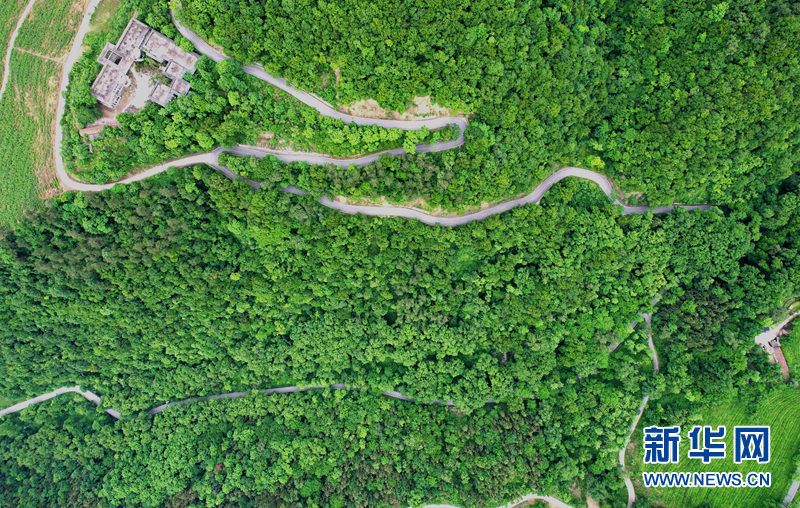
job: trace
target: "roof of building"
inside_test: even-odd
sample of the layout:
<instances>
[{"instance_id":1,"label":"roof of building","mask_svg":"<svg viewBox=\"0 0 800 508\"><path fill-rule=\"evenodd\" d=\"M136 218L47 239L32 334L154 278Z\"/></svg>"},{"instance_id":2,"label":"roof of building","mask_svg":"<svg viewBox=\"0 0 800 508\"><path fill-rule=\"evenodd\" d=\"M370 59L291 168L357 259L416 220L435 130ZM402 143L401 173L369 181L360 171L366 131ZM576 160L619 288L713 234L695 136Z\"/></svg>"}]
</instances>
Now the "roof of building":
<instances>
[{"instance_id":1,"label":"roof of building","mask_svg":"<svg viewBox=\"0 0 800 508\"><path fill-rule=\"evenodd\" d=\"M170 61L167 65L164 71L165 75L172 79L183 78L187 70L175 61Z\"/></svg>"},{"instance_id":2,"label":"roof of building","mask_svg":"<svg viewBox=\"0 0 800 508\"><path fill-rule=\"evenodd\" d=\"M189 93L190 87L190 83L182 78L179 78L172 81L171 87L176 94L180 94L185 95Z\"/></svg>"},{"instance_id":3,"label":"roof of building","mask_svg":"<svg viewBox=\"0 0 800 508\"><path fill-rule=\"evenodd\" d=\"M152 101L162 106L166 106L170 102L174 96L174 92L171 87L163 83L159 83L153 90L148 98Z\"/></svg>"},{"instance_id":4,"label":"roof of building","mask_svg":"<svg viewBox=\"0 0 800 508\"><path fill-rule=\"evenodd\" d=\"M152 28L134 18L132 18L120 38L116 46L117 53L124 55L129 55L138 51L147 36L152 30Z\"/></svg>"},{"instance_id":5,"label":"roof of building","mask_svg":"<svg viewBox=\"0 0 800 508\"><path fill-rule=\"evenodd\" d=\"M171 86L158 84L152 92L149 98L164 107L176 94L188 94L190 87L189 81L182 79L186 72L194 73L196 63L201 57L195 53L184 51L170 39L142 22L132 18L121 35L117 44L106 43L97 60L103 67L92 85L92 93L103 105L115 110L121 99L123 90L132 83L127 75L134 62L141 59L142 51L151 58L161 63L166 62L165 74L174 81Z\"/></svg>"},{"instance_id":6,"label":"roof of building","mask_svg":"<svg viewBox=\"0 0 800 508\"><path fill-rule=\"evenodd\" d=\"M149 56L159 62L174 62L193 73L195 69L195 64L201 57L195 53L184 51L170 39L157 31L153 30L142 46Z\"/></svg>"},{"instance_id":7,"label":"roof of building","mask_svg":"<svg viewBox=\"0 0 800 508\"><path fill-rule=\"evenodd\" d=\"M127 75L127 68L124 72L119 66L108 65L103 67L92 85L92 91L101 103L114 110L119 103L124 90L130 83L130 79Z\"/></svg>"}]
</instances>

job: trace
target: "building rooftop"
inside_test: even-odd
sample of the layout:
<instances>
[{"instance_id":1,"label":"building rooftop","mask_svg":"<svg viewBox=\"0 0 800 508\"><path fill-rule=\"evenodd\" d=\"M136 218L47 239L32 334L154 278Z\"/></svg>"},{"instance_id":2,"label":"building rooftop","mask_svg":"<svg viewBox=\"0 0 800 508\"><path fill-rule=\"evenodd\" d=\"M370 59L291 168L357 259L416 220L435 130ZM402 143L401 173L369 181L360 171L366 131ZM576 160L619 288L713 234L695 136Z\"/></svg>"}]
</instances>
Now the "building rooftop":
<instances>
[{"instance_id":1,"label":"building rooftop","mask_svg":"<svg viewBox=\"0 0 800 508\"><path fill-rule=\"evenodd\" d=\"M131 80L127 75L134 62L142 60L142 52L157 62L166 64L162 70L173 81L170 87L159 82L148 98L164 107L177 94L188 94L190 87L189 82L182 79L186 72L194 73L196 63L201 57L195 53L184 51L171 40L133 17L123 32L117 44L106 43L97 60L103 67L92 85L92 95L96 97L100 103L112 109L116 109L121 99L124 89L131 85Z\"/></svg>"},{"instance_id":2,"label":"building rooftop","mask_svg":"<svg viewBox=\"0 0 800 508\"><path fill-rule=\"evenodd\" d=\"M183 78L187 70L175 61L169 61L163 73L171 79L176 79Z\"/></svg>"},{"instance_id":3,"label":"building rooftop","mask_svg":"<svg viewBox=\"0 0 800 508\"><path fill-rule=\"evenodd\" d=\"M103 67L92 85L92 94L104 105L112 109L116 109L121 99L123 91L131 83L130 79L127 75L127 70L113 65L108 65Z\"/></svg>"},{"instance_id":4,"label":"building rooftop","mask_svg":"<svg viewBox=\"0 0 800 508\"><path fill-rule=\"evenodd\" d=\"M171 40L162 34L152 30L142 46L142 47L149 57L160 63L167 62L174 62L193 73L195 69L195 65L200 56L194 53L184 51Z\"/></svg>"},{"instance_id":5,"label":"building rooftop","mask_svg":"<svg viewBox=\"0 0 800 508\"><path fill-rule=\"evenodd\" d=\"M177 95L178 94L185 95L189 93L190 87L190 83L182 78L178 78L172 81L171 87Z\"/></svg>"},{"instance_id":6,"label":"building rooftop","mask_svg":"<svg viewBox=\"0 0 800 508\"><path fill-rule=\"evenodd\" d=\"M148 98L153 102L162 106L166 106L174 97L174 92L170 86L162 83L158 83L151 93Z\"/></svg>"},{"instance_id":7,"label":"building rooftop","mask_svg":"<svg viewBox=\"0 0 800 508\"><path fill-rule=\"evenodd\" d=\"M116 46L117 52L124 55L129 55L139 51L148 34L152 31L152 28L134 18L132 18L120 38Z\"/></svg>"}]
</instances>

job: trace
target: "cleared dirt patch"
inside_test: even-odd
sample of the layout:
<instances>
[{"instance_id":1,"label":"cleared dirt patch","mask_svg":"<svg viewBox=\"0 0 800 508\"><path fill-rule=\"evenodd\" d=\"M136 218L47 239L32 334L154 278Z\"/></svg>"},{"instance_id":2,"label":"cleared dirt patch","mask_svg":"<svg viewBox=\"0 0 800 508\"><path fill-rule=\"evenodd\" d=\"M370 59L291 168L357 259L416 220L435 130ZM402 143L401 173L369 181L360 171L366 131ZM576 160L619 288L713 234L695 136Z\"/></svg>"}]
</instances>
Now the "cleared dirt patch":
<instances>
[{"instance_id":1,"label":"cleared dirt patch","mask_svg":"<svg viewBox=\"0 0 800 508\"><path fill-rule=\"evenodd\" d=\"M414 97L411 107L404 112L388 111L380 107L377 101L373 99L369 99L357 102L347 106L339 107L340 111L357 116L368 118L372 118L404 120L410 120L426 118L457 116L449 109L438 105L431 102L430 96Z\"/></svg>"}]
</instances>

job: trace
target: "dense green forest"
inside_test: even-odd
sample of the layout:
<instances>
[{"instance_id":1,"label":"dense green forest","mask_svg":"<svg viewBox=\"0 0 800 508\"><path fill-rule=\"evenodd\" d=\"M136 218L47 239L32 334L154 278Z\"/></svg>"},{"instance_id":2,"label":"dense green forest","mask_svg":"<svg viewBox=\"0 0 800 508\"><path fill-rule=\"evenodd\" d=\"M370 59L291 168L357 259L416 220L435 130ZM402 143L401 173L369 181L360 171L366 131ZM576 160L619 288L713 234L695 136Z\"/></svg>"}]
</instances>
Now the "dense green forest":
<instances>
[{"instance_id":1,"label":"dense green forest","mask_svg":"<svg viewBox=\"0 0 800 508\"><path fill-rule=\"evenodd\" d=\"M106 40L115 40L132 14L191 49L171 23L166 0L123 0L108 29L87 36L88 51L72 70L63 146L70 171L83 181L109 181L158 161L275 135L268 143L344 156L404 145L409 155L383 158L363 168L342 168L223 156L220 160L236 173L261 182L260 191L206 167L176 170L101 193L63 193L0 237L0 400L13 402L65 385L81 384L124 415L116 422L84 400L67 395L0 419L0 505L152 506L229 505L351 506L412 505L438 501L471 506L492 505L532 491L619 504L626 498L616 457L644 395L651 396L643 424L685 425L724 400L740 400L754 410L774 387L790 390L752 338L780 317L800 295L800 74L800 4L780 1L456 1L343 0L336 2L252 0L182 0L177 16L237 59L216 64L204 57L191 77L192 94L127 115L88 148L76 131L99 114L88 88L98 70L95 57ZM456 210L528 192L555 168L570 163L611 175L631 203L713 202L716 209L625 215L592 183L568 178L547 191L540 205L530 205L453 229L410 220L346 215L317 204L320 194L409 201ZM431 95L434 102L470 116L464 147L439 153L412 153L414 143L454 138L456 129L414 132L350 126L324 117L241 71L239 62L254 62L337 105L373 97L389 109L404 110L413 96ZM148 415L145 410L167 401L223 392L337 383L354 388L199 402ZM652 331L662 368L655 374L640 313L653 312ZM410 404L378 395L394 389L418 401ZM310 191L305 197L279 192L287 184Z\"/></svg>"},{"instance_id":2,"label":"dense green forest","mask_svg":"<svg viewBox=\"0 0 800 508\"><path fill-rule=\"evenodd\" d=\"M796 2L736 1L624 1L513 2L345 1L335 3L213 0L186 0L179 14L187 24L243 62L258 61L270 70L334 102L347 103L364 98L377 98L385 107L403 110L413 96L430 94L437 103L472 114L471 141L455 153L423 155L420 163L384 160L362 177L396 178L403 165L435 167L436 174L411 195L451 209L528 192L558 164L569 164L606 170L633 197L652 203L685 202L741 203L795 172L800 158L800 59L800 8ZM328 79L336 70L338 80Z\"/></svg>"},{"instance_id":3,"label":"dense green forest","mask_svg":"<svg viewBox=\"0 0 800 508\"><path fill-rule=\"evenodd\" d=\"M544 206L531 206L459 228L443 229L400 219L369 219L322 208L313 199L265 190L256 193L244 181L231 182L214 171L194 169L96 194L72 194L57 199L47 210L0 240L0 298L9 353L2 358L4 392L18 396L36 393L56 383L76 382L96 388L118 410L143 409L155 401L256 386L339 383L399 391L422 400L451 399L465 412L492 399L503 401L549 392L588 375L609 361L608 346L625 338L638 311L647 310L653 294L676 283L672 222L649 216L622 216L591 183L572 183L587 190L564 195L579 200L585 194L593 204L577 208L552 196ZM727 222L718 212L686 214L696 243L714 227L725 230ZM713 255L729 257L737 248L724 241L713 249Z\"/></svg>"},{"instance_id":4,"label":"dense green forest","mask_svg":"<svg viewBox=\"0 0 800 508\"><path fill-rule=\"evenodd\" d=\"M76 382L103 395L103 404L129 414L187 396L276 386L342 383L375 392L394 388L421 401L451 400L466 419L490 411L489 398L548 423L542 434L547 446L531 451L530 461L569 460L569 466L525 482L530 487L552 492L576 481L600 498L616 498L621 487L614 457L644 392L653 395L655 406L683 417L712 398L692 397L691 387L709 397L745 396L754 402L780 380L776 368L745 342L797 286L796 184L774 189L774 198L741 219L717 211L623 216L592 183L570 179L556 185L539 206L533 205L458 228L429 227L414 221L346 216L318 205L311 198L252 188L242 181L229 181L213 170L182 170L100 194L68 194L56 199L36 218L5 234L0 244L0 310L3 321L2 391L14 400ZM661 290L669 289L656 317L656 330L675 329L707 315L699 310L667 328L658 324L661 314L680 292L694 291L710 299L716 294L714 285L748 269L751 275L737 280L741 290L763 300L730 322L741 338L706 331L715 347L695 347L684 335L657 339L667 358L667 371L654 376L643 329L628 326ZM452 499L470 500L467 486L448 491ZM186 488L168 487L139 495L164 495ZM784 268L757 270L768 259ZM352 496L366 494L360 489L344 489ZM683 364L677 354L692 347ZM684 313L699 307L681 303Z\"/></svg>"},{"instance_id":5,"label":"dense green forest","mask_svg":"<svg viewBox=\"0 0 800 508\"><path fill-rule=\"evenodd\" d=\"M0 501L5 506L32 504L87 506L186 506L196 502L202 505L311 506L376 506L419 505L428 501L455 502L473 506L491 505L527 493L532 488L564 491L576 481L593 484L601 473L611 471L610 477L621 483L614 469L615 433L623 432L627 416L615 411L603 416L617 423L603 423L610 434L591 433L577 442L570 415L548 401L527 401L514 407L493 404L466 417L451 409L401 402L363 392L327 391L266 396L254 395L241 399L212 401L171 408L154 416L144 414L118 421L97 412L81 397L54 399L0 421ZM583 397L593 393L587 386L579 392ZM596 452L609 444L612 450Z\"/></svg>"}]
</instances>

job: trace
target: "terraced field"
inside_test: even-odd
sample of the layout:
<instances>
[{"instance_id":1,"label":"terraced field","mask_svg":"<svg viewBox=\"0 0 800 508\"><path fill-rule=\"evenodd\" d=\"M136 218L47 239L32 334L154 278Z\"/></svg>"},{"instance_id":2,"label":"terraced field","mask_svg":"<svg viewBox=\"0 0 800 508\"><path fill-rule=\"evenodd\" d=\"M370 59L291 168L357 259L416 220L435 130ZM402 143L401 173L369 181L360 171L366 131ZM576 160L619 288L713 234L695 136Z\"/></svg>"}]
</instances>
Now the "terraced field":
<instances>
[{"instance_id":1,"label":"terraced field","mask_svg":"<svg viewBox=\"0 0 800 508\"><path fill-rule=\"evenodd\" d=\"M59 78L61 69L58 63L29 54L15 51L12 56L8 87L0 106L0 225L10 225L27 210L41 206L40 198L51 196L59 188L52 170L53 166L52 137Z\"/></svg>"},{"instance_id":2,"label":"terraced field","mask_svg":"<svg viewBox=\"0 0 800 508\"><path fill-rule=\"evenodd\" d=\"M15 47L56 58L64 56L80 22L85 0L39 0L34 6L28 18L21 28Z\"/></svg>"},{"instance_id":3,"label":"terraced field","mask_svg":"<svg viewBox=\"0 0 800 508\"><path fill-rule=\"evenodd\" d=\"M54 176L54 164L52 148L56 105L62 66L59 61L66 53L82 17L86 0L39 0L31 5L23 0L13 0L0 4L0 42L4 51L9 49L9 39L24 10L29 13L23 21L10 53L10 68L7 75L8 81L0 102L0 225L12 225L25 211L41 206L41 199L50 197L58 191L59 186ZM5 74L0 61L0 73Z\"/></svg>"},{"instance_id":4,"label":"terraced field","mask_svg":"<svg viewBox=\"0 0 800 508\"><path fill-rule=\"evenodd\" d=\"M690 427L682 426L679 464L663 465L644 465L642 470L663 472L670 471L688 472L693 471L738 472L772 472L772 484L771 488L664 488L651 490L646 496L661 501L668 507L690 507L705 506L724 508L736 506L764 506L767 501L782 501L788 489L794 469L792 458L800 446L800 393L798 389L786 389L772 394L760 407L756 415L749 411L744 404L737 401L719 406L697 423L704 425L726 425L728 430L725 440L728 456L724 459L713 460L708 464L703 464L701 460L687 459L688 445L686 435ZM733 429L734 425L771 425L771 461L767 464L760 464L750 461L738 465L733 463ZM639 445L635 461L640 465L644 462ZM637 490L642 491L640 474ZM641 432L638 432L638 442L641 443Z\"/></svg>"},{"instance_id":5,"label":"terraced field","mask_svg":"<svg viewBox=\"0 0 800 508\"><path fill-rule=\"evenodd\" d=\"M27 0L3 0L0 4L0 55L4 55L7 48L10 36L15 26ZM2 75L4 68L4 61L0 57L0 75Z\"/></svg>"}]
</instances>

